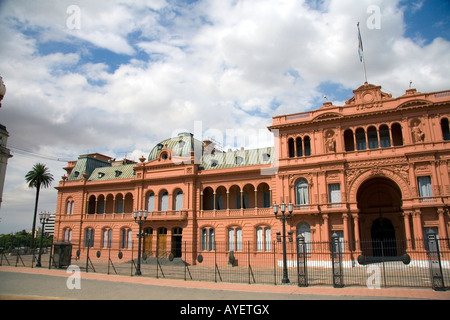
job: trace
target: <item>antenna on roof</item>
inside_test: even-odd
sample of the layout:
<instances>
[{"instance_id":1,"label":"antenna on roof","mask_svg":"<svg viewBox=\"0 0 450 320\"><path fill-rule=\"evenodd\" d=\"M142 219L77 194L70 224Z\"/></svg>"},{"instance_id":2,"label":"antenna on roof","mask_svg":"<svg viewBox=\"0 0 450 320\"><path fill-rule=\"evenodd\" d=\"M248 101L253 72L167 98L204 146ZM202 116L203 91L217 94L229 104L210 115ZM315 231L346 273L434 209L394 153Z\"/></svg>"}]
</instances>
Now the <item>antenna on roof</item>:
<instances>
[{"instance_id":1,"label":"antenna on roof","mask_svg":"<svg viewBox=\"0 0 450 320\"><path fill-rule=\"evenodd\" d=\"M118 154L124 154L124 159L128 158L127 157L127 154L130 153L132 153L132 151L126 151L124 152L118 152Z\"/></svg>"},{"instance_id":2,"label":"antenna on roof","mask_svg":"<svg viewBox=\"0 0 450 320\"><path fill-rule=\"evenodd\" d=\"M216 149L220 151L223 151L223 147L221 143L220 143L216 140L213 138L208 136L208 139L212 142L213 142Z\"/></svg>"}]
</instances>

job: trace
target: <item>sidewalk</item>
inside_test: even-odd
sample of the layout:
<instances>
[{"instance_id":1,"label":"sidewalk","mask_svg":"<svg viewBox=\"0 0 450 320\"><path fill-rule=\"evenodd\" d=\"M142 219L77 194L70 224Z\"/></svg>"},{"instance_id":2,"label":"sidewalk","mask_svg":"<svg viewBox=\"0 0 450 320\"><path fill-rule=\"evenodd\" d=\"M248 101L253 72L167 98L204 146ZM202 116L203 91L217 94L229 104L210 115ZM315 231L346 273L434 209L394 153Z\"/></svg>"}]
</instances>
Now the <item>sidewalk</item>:
<instances>
[{"instance_id":1,"label":"sidewalk","mask_svg":"<svg viewBox=\"0 0 450 320\"><path fill-rule=\"evenodd\" d=\"M317 300L322 296L333 296L340 298L347 296L348 298L355 297L370 299L396 298L413 299L450 300L450 291L438 292L431 289L397 288L370 289L363 287L350 287L338 288L316 286L308 287L299 287L292 285L268 285L225 283L203 282L149 278L150 277L111 275L96 273L89 273L81 272L81 279L87 279L114 282L118 284L122 283L159 286L178 288L189 288L194 289L234 291L246 292L280 294L288 294L293 295L291 299L302 299L302 295L317 295ZM63 277L67 278L72 275L65 270L40 268L0 266L0 271L17 273Z\"/></svg>"}]
</instances>

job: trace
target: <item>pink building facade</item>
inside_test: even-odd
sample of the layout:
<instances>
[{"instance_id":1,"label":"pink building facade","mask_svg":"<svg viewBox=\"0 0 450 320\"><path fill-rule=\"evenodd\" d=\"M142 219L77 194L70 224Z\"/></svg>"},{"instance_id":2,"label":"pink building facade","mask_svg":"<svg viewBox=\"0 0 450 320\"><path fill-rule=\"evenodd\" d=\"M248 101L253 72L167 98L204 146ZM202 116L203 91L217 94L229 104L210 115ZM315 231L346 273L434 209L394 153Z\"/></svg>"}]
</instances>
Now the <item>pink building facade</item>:
<instances>
[{"instance_id":1,"label":"pink building facade","mask_svg":"<svg viewBox=\"0 0 450 320\"><path fill-rule=\"evenodd\" d=\"M425 93L410 89L402 96L394 98L378 86L365 84L353 91L354 95L342 107L326 102L319 110L275 117L269 129L274 135L274 147L223 152L215 148L211 141L198 141L188 132L161 142L137 163L127 160L117 161L100 154L81 155L78 160L69 162L65 169L67 173L59 183L55 227L55 241L70 241L76 250L85 251L91 240L95 247L106 248L129 254L132 242L137 240L138 227L132 212L143 211L149 213L142 227L146 235L142 251L149 255L167 256L169 252L193 264L200 253L206 254L222 244L224 250L240 252L243 243L250 243L255 254L271 250L271 244L281 230L281 223L273 214L273 204L290 203L294 205L291 219L287 220L287 230L294 235L304 235L306 242L330 242L332 234L342 239L347 257L355 261L359 255L375 255L377 240L394 240L396 249L391 255L398 256L418 249L418 243L430 233L441 239L449 239L450 219L448 207L450 192L450 91ZM183 256L182 243L189 243L191 249L188 257ZM449 250L446 241L441 249Z\"/></svg>"}]
</instances>

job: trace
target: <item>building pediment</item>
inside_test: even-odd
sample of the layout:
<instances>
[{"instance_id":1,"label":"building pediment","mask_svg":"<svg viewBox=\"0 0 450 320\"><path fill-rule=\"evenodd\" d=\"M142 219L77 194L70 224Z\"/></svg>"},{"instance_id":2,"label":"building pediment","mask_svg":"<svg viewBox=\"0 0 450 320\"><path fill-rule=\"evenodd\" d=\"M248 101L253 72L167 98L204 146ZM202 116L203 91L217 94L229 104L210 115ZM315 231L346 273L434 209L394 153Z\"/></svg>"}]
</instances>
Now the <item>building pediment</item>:
<instances>
[{"instance_id":1,"label":"building pediment","mask_svg":"<svg viewBox=\"0 0 450 320\"><path fill-rule=\"evenodd\" d=\"M410 100L403 103L398 106L397 109L403 109L420 107L424 107L429 105L433 103L429 101L424 99L413 99L415 100Z\"/></svg>"},{"instance_id":2,"label":"building pediment","mask_svg":"<svg viewBox=\"0 0 450 320\"><path fill-rule=\"evenodd\" d=\"M325 112L327 113L323 113L315 117L312 121L318 121L329 120L333 120L338 119L343 117L343 115L337 112Z\"/></svg>"},{"instance_id":3,"label":"building pediment","mask_svg":"<svg viewBox=\"0 0 450 320\"><path fill-rule=\"evenodd\" d=\"M354 95L351 99L347 100L345 104L348 105L367 105L365 104L371 105L378 104L383 101L392 98L392 95L381 91L381 86L376 86L372 84L365 83L365 84L361 86L357 89L353 91Z\"/></svg>"}]
</instances>

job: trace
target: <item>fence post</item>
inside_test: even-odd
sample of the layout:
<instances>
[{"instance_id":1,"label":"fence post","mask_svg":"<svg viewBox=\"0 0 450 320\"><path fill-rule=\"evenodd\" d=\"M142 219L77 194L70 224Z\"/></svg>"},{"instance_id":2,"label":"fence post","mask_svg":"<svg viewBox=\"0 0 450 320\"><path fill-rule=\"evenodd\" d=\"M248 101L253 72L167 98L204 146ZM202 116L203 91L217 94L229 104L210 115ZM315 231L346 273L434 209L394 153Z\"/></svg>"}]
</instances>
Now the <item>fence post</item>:
<instances>
[{"instance_id":1,"label":"fence post","mask_svg":"<svg viewBox=\"0 0 450 320\"><path fill-rule=\"evenodd\" d=\"M301 234L300 233L297 237L297 264L298 282L298 286L301 287L306 287L308 286L307 275L306 254L305 237Z\"/></svg>"},{"instance_id":2,"label":"fence post","mask_svg":"<svg viewBox=\"0 0 450 320\"><path fill-rule=\"evenodd\" d=\"M430 269L432 286L433 290L437 291L441 291L445 290L444 278L443 276L441 260L439 248L439 244L435 234L428 234L428 253L430 264Z\"/></svg>"},{"instance_id":3,"label":"fence post","mask_svg":"<svg viewBox=\"0 0 450 320\"><path fill-rule=\"evenodd\" d=\"M339 238L335 232L332 236L332 243L331 247L332 251L332 262L333 280L333 284L334 288L340 288L344 287L342 269L342 257Z\"/></svg>"}]
</instances>

